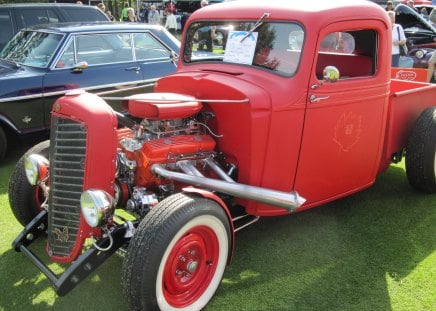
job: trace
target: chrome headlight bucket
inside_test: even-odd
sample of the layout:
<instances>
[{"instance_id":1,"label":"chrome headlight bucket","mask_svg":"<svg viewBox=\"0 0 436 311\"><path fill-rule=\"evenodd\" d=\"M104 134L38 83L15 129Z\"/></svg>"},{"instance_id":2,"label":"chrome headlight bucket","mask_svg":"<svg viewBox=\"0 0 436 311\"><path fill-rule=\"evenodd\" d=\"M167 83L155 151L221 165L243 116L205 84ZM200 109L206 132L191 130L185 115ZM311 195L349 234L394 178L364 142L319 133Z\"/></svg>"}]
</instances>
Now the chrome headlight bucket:
<instances>
[{"instance_id":1,"label":"chrome headlight bucket","mask_svg":"<svg viewBox=\"0 0 436 311\"><path fill-rule=\"evenodd\" d=\"M44 157L40 155L36 154L31 154L24 159L24 167L26 176L29 183L34 186L38 184L39 181L44 179L48 175L49 165L49 161Z\"/></svg>"},{"instance_id":2,"label":"chrome headlight bucket","mask_svg":"<svg viewBox=\"0 0 436 311\"><path fill-rule=\"evenodd\" d=\"M415 57L419 59L421 59L426 55L425 51L421 50L417 50L415 53Z\"/></svg>"},{"instance_id":3,"label":"chrome headlight bucket","mask_svg":"<svg viewBox=\"0 0 436 311\"><path fill-rule=\"evenodd\" d=\"M112 213L114 206L115 199L109 194L102 190L90 189L83 192L81 196L80 202L82 214L88 225L94 228L102 225L107 222Z\"/></svg>"}]
</instances>

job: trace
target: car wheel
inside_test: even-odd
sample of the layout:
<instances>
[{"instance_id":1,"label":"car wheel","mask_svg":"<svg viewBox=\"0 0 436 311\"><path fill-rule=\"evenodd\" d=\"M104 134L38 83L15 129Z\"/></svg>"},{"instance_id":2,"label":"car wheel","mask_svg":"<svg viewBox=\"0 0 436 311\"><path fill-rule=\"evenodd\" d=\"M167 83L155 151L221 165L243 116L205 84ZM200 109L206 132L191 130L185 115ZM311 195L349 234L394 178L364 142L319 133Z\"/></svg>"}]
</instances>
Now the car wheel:
<instances>
[{"instance_id":1,"label":"car wheel","mask_svg":"<svg viewBox=\"0 0 436 311\"><path fill-rule=\"evenodd\" d=\"M7 148L7 138L5 133L2 127L0 125L0 160L1 160L5 157Z\"/></svg>"},{"instance_id":2,"label":"car wheel","mask_svg":"<svg viewBox=\"0 0 436 311\"><path fill-rule=\"evenodd\" d=\"M413 187L419 190L430 193L436 193L436 107L430 107L422 112L415 124L406 147L406 171L409 182Z\"/></svg>"},{"instance_id":3,"label":"car wheel","mask_svg":"<svg viewBox=\"0 0 436 311\"><path fill-rule=\"evenodd\" d=\"M40 187L31 185L28 181L25 173L24 162L25 158L30 154L39 154L48 159L49 153L49 139L36 145L27 151L18 161L13 171L9 180L9 201L12 212L18 221L25 227L42 209L41 204L45 199L44 195Z\"/></svg>"},{"instance_id":4,"label":"car wheel","mask_svg":"<svg viewBox=\"0 0 436 311\"><path fill-rule=\"evenodd\" d=\"M217 203L209 199L192 197L184 194L174 194L156 205L142 221L136 231L129 245L123 266L123 285L124 295L129 306L133 310L200 310L209 302L220 283L227 263L230 247L230 226L226 213Z\"/></svg>"}]
</instances>

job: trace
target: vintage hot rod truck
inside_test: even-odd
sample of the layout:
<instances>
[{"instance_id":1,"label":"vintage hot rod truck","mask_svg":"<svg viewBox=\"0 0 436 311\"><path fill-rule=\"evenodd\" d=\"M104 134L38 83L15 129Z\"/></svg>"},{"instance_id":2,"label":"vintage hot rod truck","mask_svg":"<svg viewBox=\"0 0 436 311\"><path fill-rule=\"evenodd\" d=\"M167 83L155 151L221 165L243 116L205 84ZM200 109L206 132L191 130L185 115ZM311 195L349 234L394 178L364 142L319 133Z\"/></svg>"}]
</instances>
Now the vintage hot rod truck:
<instances>
[{"instance_id":1,"label":"vintage hot rod truck","mask_svg":"<svg viewBox=\"0 0 436 311\"><path fill-rule=\"evenodd\" d=\"M15 250L23 253L50 279L59 295L65 295L117 250L123 250L122 284L128 307L134 310L200 310L212 298L232 257L236 232L261 217L295 213L344 197L371 186L378 175L405 156L407 176L413 188L435 195L436 185L436 85L400 80L390 80L391 26L385 10L368 1L246 1L242 0L209 6L193 13L185 27L177 72L156 82L154 93L139 94L123 99L126 114L116 113L106 102L117 98L103 98L84 92L69 93L53 104L50 140L36 145L21 158L11 176L9 194L12 211L25 228L12 244ZM65 271L57 276L32 249L32 241L47 236L46 252L50 260L67 264ZM217 28L227 32L225 44L208 46Z\"/></svg>"}]
</instances>

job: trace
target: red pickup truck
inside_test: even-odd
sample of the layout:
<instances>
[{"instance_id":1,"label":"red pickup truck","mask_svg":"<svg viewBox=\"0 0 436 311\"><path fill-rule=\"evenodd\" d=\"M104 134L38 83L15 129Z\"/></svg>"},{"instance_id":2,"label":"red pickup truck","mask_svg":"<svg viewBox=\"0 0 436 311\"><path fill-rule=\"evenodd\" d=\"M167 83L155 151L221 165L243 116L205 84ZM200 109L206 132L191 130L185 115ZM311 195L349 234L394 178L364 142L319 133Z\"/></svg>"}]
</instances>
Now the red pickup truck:
<instances>
[{"instance_id":1,"label":"red pickup truck","mask_svg":"<svg viewBox=\"0 0 436 311\"><path fill-rule=\"evenodd\" d=\"M25 228L13 243L15 250L23 253L51 280L59 295L65 295L118 249L124 249L125 255L122 271L124 294L129 308L135 310L200 310L209 302L220 283L226 266L231 260L235 242L235 232L264 216L284 215L301 211L338 199L371 186L380 173L405 156L407 175L411 185L417 189L434 195L436 188L436 85L391 79L391 27L386 11L369 1L250 1L217 4L195 11L185 26L177 72L157 81L154 93L138 94L122 100L128 114L117 113L105 102L113 99L80 92L71 93L59 99L53 106L50 140L35 146L20 159L10 179L9 197L12 211ZM30 249L35 238L47 236L46 250L49 259L70 265L61 276L57 275ZM214 38L218 29L226 41L219 46Z\"/></svg>"}]
</instances>

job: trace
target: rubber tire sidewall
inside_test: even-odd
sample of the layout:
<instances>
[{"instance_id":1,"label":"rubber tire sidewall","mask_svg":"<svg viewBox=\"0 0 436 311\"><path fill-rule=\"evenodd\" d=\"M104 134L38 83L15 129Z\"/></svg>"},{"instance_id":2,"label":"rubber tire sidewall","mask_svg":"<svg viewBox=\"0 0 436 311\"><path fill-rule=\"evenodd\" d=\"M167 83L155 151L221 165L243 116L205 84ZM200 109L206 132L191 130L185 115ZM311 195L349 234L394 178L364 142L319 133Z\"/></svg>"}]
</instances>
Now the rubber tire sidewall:
<instances>
[{"instance_id":1,"label":"rubber tire sidewall","mask_svg":"<svg viewBox=\"0 0 436 311\"><path fill-rule=\"evenodd\" d=\"M406 161L405 159L407 177L411 186L418 190L429 193L436 193L436 141L436 107L430 107L423 111L417 120L413 128L406 147Z\"/></svg>"},{"instance_id":2,"label":"rubber tire sidewall","mask_svg":"<svg viewBox=\"0 0 436 311\"><path fill-rule=\"evenodd\" d=\"M30 154L39 154L48 159L49 155L49 139L34 146L30 149L20 158L10 176L8 193L9 197L9 204L14 215L21 225L26 226L41 210L41 209L36 200L36 196L37 186L32 186L28 181L25 173L24 164L25 158Z\"/></svg>"},{"instance_id":3,"label":"rubber tire sidewall","mask_svg":"<svg viewBox=\"0 0 436 311\"><path fill-rule=\"evenodd\" d=\"M161 202L143 219L130 243L123 265L122 274L124 295L131 310L179 310L201 310L213 296L221 281L230 251L231 242L230 227L227 216L221 206L212 200L188 196L184 194L177 194L169 197ZM209 286L197 301L184 308L175 308L170 306L163 295L161 290L156 288L162 286L162 270L171 248L183 234L187 230L198 224L207 225L206 220L212 220L215 233L217 223L221 223L227 239L225 247L221 244L217 268Z\"/></svg>"}]
</instances>

